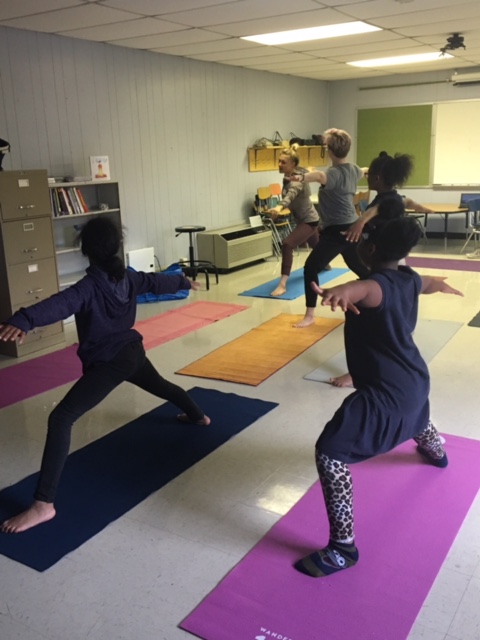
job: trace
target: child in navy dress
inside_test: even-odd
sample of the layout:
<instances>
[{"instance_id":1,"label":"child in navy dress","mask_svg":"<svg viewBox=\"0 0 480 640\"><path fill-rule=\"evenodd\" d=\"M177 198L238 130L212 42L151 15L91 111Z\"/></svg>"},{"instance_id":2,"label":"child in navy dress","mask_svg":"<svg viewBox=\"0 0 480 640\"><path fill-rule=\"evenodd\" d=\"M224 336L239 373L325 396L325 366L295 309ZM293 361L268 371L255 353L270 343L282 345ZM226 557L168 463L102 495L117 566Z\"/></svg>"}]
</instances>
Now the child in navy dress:
<instances>
[{"instance_id":1,"label":"child in navy dress","mask_svg":"<svg viewBox=\"0 0 480 640\"><path fill-rule=\"evenodd\" d=\"M125 269L123 262L118 256L121 244L121 231L106 217L91 219L83 228L80 235L82 252L89 258L90 265L84 278L69 288L27 308L22 308L0 326L0 340L21 340L34 328L51 324L75 314L79 344L78 354L83 366L83 374L54 409L48 418L48 429L39 478L32 505L25 511L5 521L0 528L4 533L19 533L55 517L54 499L62 471L69 451L72 425L85 413L97 405L122 382L127 381L160 398L168 400L182 410L177 419L207 426L211 421L181 387L173 384L161 377L146 356L141 336L134 328L137 296L149 292L154 294L171 293L200 286L181 275L171 275L137 272Z\"/></svg>"},{"instance_id":2,"label":"child in navy dress","mask_svg":"<svg viewBox=\"0 0 480 640\"><path fill-rule=\"evenodd\" d=\"M463 295L445 283L443 278L421 277L409 268L398 264L418 241L421 231L414 218L403 217L377 222L360 245L359 254L372 271L367 278L324 290L312 282L315 291L322 297L322 304L345 311L345 345L348 365L356 391L349 395L325 427L316 444L316 461L330 525L330 538L327 546L298 561L294 568L312 577L321 577L351 567L358 561L359 553L355 544L352 505L352 480L348 464L359 462L388 451L410 438L416 440L418 452L432 465L446 468L448 461L439 434L430 420L429 397L430 382L428 369L413 340L412 334L416 326L419 294L440 292Z\"/></svg>"}]
</instances>

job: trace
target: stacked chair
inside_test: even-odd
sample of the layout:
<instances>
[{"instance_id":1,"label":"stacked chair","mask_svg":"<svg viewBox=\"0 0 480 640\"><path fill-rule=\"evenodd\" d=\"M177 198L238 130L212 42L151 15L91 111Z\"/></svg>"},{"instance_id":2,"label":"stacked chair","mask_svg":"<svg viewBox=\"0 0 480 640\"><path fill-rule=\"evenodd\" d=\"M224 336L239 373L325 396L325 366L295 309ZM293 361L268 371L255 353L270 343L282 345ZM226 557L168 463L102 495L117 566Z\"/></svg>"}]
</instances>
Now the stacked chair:
<instances>
[{"instance_id":1,"label":"stacked chair","mask_svg":"<svg viewBox=\"0 0 480 640\"><path fill-rule=\"evenodd\" d=\"M257 195L255 199L255 210L256 214L261 216L265 228L271 230L272 234L273 249L278 260L281 256L282 252L281 248L283 239L292 232L292 228L290 222L290 211L286 208L274 221L266 212L270 209L276 207L281 200L282 189L280 184L272 184L265 187L259 187L257 190Z\"/></svg>"}]
</instances>

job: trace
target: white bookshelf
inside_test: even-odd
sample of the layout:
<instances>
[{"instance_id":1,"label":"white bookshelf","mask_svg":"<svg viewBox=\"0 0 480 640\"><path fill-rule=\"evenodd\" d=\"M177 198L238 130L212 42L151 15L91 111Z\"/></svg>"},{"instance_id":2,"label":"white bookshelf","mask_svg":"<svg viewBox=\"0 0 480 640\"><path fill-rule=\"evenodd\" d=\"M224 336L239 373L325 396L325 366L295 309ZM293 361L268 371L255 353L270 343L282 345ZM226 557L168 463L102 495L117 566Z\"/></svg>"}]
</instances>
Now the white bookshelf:
<instances>
[{"instance_id":1,"label":"white bookshelf","mask_svg":"<svg viewBox=\"0 0 480 640\"><path fill-rule=\"evenodd\" d=\"M52 210L54 241L60 290L72 285L79 281L85 274L85 270L88 266L88 259L82 255L78 242L79 233L83 225L95 216L107 216L122 229L118 182L112 181L102 182L94 181L80 182L55 183L49 185ZM75 192L81 194L81 198L75 196ZM65 206L67 197L69 206ZM72 317L65 322L73 321ZM63 198L58 194L63 193ZM121 250L123 258L123 246ZM80 206L83 211L79 212Z\"/></svg>"}]
</instances>

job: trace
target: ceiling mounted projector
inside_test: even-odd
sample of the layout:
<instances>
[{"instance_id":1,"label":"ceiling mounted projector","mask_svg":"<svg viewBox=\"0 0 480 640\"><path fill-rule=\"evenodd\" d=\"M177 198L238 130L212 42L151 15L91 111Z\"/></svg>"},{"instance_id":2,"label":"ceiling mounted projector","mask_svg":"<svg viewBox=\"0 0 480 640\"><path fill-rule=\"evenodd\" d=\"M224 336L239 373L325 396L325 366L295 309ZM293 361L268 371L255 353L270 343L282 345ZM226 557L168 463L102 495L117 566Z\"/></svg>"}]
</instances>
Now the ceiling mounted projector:
<instances>
[{"instance_id":1,"label":"ceiling mounted projector","mask_svg":"<svg viewBox=\"0 0 480 640\"><path fill-rule=\"evenodd\" d=\"M461 48L466 49L464 42L464 37L457 33L453 33L450 37L447 38L447 42L445 46L440 49L441 54L444 55L449 51L455 50Z\"/></svg>"}]
</instances>

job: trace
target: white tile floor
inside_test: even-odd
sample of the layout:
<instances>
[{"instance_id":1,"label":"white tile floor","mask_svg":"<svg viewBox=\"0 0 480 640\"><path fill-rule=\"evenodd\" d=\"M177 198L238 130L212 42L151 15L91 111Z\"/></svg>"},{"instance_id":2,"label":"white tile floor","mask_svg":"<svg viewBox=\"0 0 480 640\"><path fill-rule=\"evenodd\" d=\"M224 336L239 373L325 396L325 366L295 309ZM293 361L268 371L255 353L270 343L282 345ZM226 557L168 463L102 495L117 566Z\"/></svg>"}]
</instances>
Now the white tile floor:
<instances>
[{"instance_id":1,"label":"white tile floor","mask_svg":"<svg viewBox=\"0 0 480 640\"><path fill-rule=\"evenodd\" d=\"M279 263L273 260L221 276L219 287L214 285L209 292L193 293L190 300L202 299L247 304L250 309L150 351L149 356L162 373L187 389L195 384L279 402L280 406L152 496L46 572L40 574L0 555L0 639L7 640L174 640L193 637L176 626L316 480L312 447L320 430L347 392L322 384L303 380L303 376L342 348L342 331L335 331L256 388L174 375L174 371L281 312L303 313L303 297L291 302L256 298L239 298L237 293L279 275ZM465 298L436 295L422 297L420 311L421 318L453 320L466 323L431 362L433 416L442 432L480 439L477 381L480 377L480 330L466 325L480 309L480 273L448 271L449 282L465 292ZM480 500L478 496L410 633L409 640L480 640ZM0 486L5 486L38 469L48 413L65 392L69 384L0 411ZM74 427L73 448L77 449L156 406L157 400L125 384ZM440 241L418 246L418 252L458 258L458 243L451 243L446 256ZM186 304L189 300L140 306L139 317L147 317ZM295 258L294 268L303 266L305 251ZM0 356L0 368L18 362ZM72 324L66 333L70 343L76 340ZM330 315L328 310L319 307L318 315ZM340 258L334 265L343 266Z\"/></svg>"}]
</instances>

